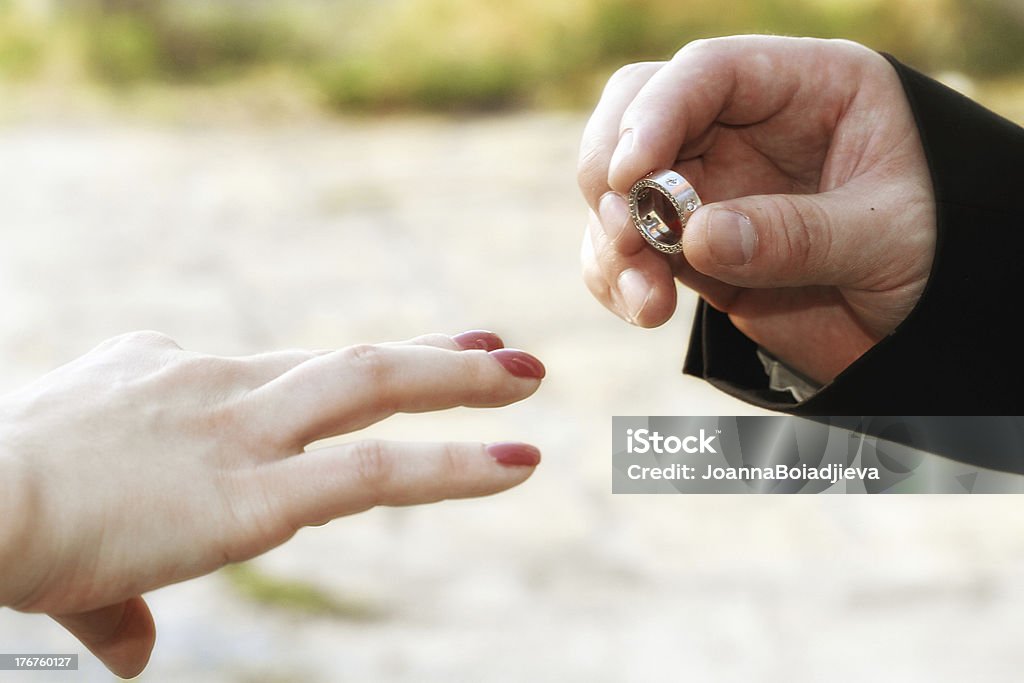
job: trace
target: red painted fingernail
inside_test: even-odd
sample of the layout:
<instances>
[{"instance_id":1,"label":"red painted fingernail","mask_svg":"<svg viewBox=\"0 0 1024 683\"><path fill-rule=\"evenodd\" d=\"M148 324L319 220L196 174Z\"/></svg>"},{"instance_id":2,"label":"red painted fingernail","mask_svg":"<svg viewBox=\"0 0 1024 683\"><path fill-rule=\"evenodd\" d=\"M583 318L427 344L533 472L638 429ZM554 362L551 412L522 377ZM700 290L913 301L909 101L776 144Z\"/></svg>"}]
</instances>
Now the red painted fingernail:
<instances>
[{"instance_id":1,"label":"red painted fingernail","mask_svg":"<svg viewBox=\"0 0 1024 683\"><path fill-rule=\"evenodd\" d=\"M542 379L546 373L544 365L537 359L531 355L515 349L500 349L489 353L512 375L523 378Z\"/></svg>"},{"instance_id":2,"label":"red painted fingernail","mask_svg":"<svg viewBox=\"0 0 1024 683\"><path fill-rule=\"evenodd\" d=\"M491 332L483 330L470 330L454 336L451 338L462 350L478 350L493 351L504 347L503 340L497 335Z\"/></svg>"},{"instance_id":3,"label":"red painted fingernail","mask_svg":"<svg viewBox=\"0 0 1024 683\"><path fill-rule=\"evenodd\" d=\"M519 466L534 467L539 464L541 457L539 449L525 443L513 442L499 442L486 445L486 451L499 463L506 466Z\"/></svg>"}]
</instances>

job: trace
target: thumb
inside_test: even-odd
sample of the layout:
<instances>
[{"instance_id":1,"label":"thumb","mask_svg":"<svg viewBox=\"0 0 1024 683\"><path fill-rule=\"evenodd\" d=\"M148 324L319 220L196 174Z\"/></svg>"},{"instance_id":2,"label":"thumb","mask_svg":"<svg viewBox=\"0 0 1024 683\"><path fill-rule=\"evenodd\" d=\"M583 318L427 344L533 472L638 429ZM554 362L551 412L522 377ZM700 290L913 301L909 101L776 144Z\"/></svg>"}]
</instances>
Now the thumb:
<instances>
[{"instance_id":1,"label":"thumb","mask_svg":"<svg viewBox=\"0 0 1024 683\"><path fill-rule=\"evenodd\" d=\"M875 209L853 202L837 190L815 195L759 195L728 200L703 206L690 218L683 235L684 254L688 262L698 271L725 282L742 287L763 288L815 285L853 285L879 264L878 246L880 241L871 226L880 224Z\"/></svg>"},{"instance_id":2,"label":"thumb","mask_svg":"<svg viewBox=\"0 0 1024 683\"><path fill-rule=\"evenodd\" d=\"M53 619L63 626L99 659L112 672L121 678L131 678L139 675L147 666L155 641L155 626L151 612L142 597L134 597L124 602L83 613L68 615L50 615Z\"/></svg>"}]
</instances>

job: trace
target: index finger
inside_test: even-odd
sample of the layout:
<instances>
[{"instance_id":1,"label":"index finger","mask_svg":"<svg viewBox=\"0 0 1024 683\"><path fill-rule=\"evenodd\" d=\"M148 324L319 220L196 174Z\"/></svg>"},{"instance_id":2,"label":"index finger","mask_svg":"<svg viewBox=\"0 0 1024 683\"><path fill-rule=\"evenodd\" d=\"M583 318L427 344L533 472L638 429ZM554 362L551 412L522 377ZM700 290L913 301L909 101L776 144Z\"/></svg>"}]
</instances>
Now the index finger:
<instances>
[{"instance_id":1,"label":"index finger","mask_svg":"<svg viewBox=\"0 0 1024 683\"><path fill-rule=\"evenodd\" d=\"M594 212L598 211L600 199L609 189L608 180L609 163L619 139L620 124L623 113L640 90L661 67L665 62L648 62L627 65L615 72L609 80L584 130L581 142L577 173L578 184L586 201Z\"/></svg>"}]
</instances>

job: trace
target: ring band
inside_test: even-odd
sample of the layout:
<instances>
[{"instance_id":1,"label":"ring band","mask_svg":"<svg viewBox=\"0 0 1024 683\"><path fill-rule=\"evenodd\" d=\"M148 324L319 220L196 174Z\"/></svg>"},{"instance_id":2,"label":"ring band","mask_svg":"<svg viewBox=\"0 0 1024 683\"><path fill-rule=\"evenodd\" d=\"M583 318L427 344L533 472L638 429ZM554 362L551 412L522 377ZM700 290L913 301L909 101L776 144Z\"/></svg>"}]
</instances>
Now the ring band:
<instances>
[{"instance_id":1,"label":"ring band","mask_svg":"<svg viewBox=\"0 0 1024 683\"><path fill-rule=\"evenodd\" d=\"M628 200L631 216L635 226L650 244L663 253L674 254L682 251L682 235L689 218L702 204L695 190L684 177L672 170L659 170L651 173L635 183L629 193Z\"/></svg>"}]
</instances>

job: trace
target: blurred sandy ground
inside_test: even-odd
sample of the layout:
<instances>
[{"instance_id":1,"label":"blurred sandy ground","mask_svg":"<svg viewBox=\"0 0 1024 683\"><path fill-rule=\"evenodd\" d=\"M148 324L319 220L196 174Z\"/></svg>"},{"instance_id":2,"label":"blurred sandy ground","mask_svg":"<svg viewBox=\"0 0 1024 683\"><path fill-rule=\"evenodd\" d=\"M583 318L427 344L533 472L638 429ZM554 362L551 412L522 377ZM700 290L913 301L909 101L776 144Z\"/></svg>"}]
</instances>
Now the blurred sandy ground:
<instances>
[{"instance_id":1,"label":"blurred sandy ground","mask_svg":"<svg viewBox=\"0 0 1024 683\"><path fill-rule=\"evenodd\" d=\"M550 376L536 397L509 409L397 417L367 433L397 439L524 439L542 446L545 460L531 481L504 496L411 509L381 509L299 533L293 541L255 561L261 572L311 583L340 598L357 600L382 614L370 622L303 615L257 605L241 597L222 573L151 594L160 636L145 681L642 681L686 679L723 681L1016 681L1024 667L1019 613L1024 604L1024 503L1015 498L921 496L900 498L611 496L609 432L614 414L732 415L756 412L679 373L694 299L686 294L673 322L655 331L632 330L594 303L579 280L577 254L585 212L573 179L582 116L547 114L451 121L417 118L264 124L195 115L158 123L101 116L12 118L0 130L0 389L9 390L122 331L154 327L189 349L243 355L281 347L327 347L484 327L545 360ZM83 653L78 674L3 674L1 680L103 681L111 678L78 644L43 616L0 612L0 651Z\"/></svg>"}]
</instances>

